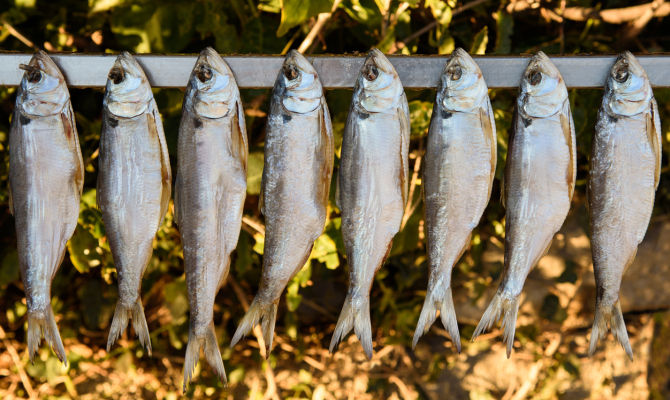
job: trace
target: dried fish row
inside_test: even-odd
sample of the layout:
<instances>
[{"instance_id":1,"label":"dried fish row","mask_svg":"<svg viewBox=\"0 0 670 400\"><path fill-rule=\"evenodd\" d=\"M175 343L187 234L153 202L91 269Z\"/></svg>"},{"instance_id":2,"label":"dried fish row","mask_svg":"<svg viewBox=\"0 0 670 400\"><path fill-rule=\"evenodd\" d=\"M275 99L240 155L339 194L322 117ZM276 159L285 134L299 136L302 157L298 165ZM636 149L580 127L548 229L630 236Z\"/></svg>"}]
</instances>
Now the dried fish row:
<instances>
[{"instance_id":1,"label":"dried fish row","mask_svg":"<svg viewBox=\"0 0 670 400\"><path fill-rule=\"evenodd\" d=\"M232 71L214 49L206 48L195 63L186 91L179 134L179 161L175 192L175 218L182 238L191 315L183 385L189 384L201 350L222 381L227 380L212 321L215 296L228 275L231 254L237 245L246 193L247 136L241 99ZM38 51L24 70L10 132L10 209L15 216L20 267L28 304L28 349L32 360L43 335L62 362L67 360L50 304L50 286L76 225L84 173L72 108L64 77L46 53ZM400 229L407 198L410 119L404 88L392 64L378 49L369 51L357 79L344 132L337 198L342 214L342 230L349 266L349 289L330 344L331 353L353 328L368 358L373 355L369 296L374 277L390 253L393 238ZM333 132L321 82L313 66L298 51L288 53L276 81L268 118L261 201L267 227L260 289L232 339L231 347L260 322L268 354L271 348L279 300L287 284L304 265L326 222L334 156ZM597 298L589 353L610 328L631 359L632 353L617 296L623 273L631 263L647 229L660 176L661 154L660 119L649 80L635 57L627 51L618 57L609 74L595 132L588 187ZM521 292L528 274L547 251L569 212L576 176L576 142L567 89L559 70L541 51L531 59L522 77L509 144L502 199L506 209L505 260L501 284L476 328L473 339L501 319L508 358L512 350ZM167 210L171 192L171 168L161 120L146 74L131 54L121 53L109 73L104 101L97 194L119 279L119 298L107 342L108 351L130 322L150 355L151 342L140 295L142 276L152 255L152 242ZM413 346L439 316L460 352L460 336L451 291L453 266L469 246L471 234L488 203L496 169L496 127L486 85L479 67L465 51L457 49L446 63L439 83L428 136L424 175L429 282L427 294L414 335Z\"/></svg>"}]
</instances>

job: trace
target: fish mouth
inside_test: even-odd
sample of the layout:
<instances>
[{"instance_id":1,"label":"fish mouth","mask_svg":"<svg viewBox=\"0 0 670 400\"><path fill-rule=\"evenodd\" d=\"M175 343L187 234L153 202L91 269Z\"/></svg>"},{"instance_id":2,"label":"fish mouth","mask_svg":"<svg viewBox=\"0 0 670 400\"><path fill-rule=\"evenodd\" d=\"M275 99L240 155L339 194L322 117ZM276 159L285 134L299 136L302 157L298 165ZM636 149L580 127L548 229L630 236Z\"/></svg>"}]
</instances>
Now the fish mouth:
<instances>
[{"instance_id":1,"label":"fish mouth","mask_svg":"<svg viewBox=\"0 0 670 400\"><path fill-rule=\"evenodd\" d=\"M29 82L36 83L40 81L43 73L54 77L62 81L65 80L64 79L59 69L49 55L42 50L38 50L32 56L28 64L20 64L19 68L27 73Z\"/></svg>"},{"instance_id":2,"label":"fish mouth","mask_svg":"<svg viewBox=\"0 0 670 400\"><path fill-rule=\"evenodd\" d=\"M28 77L28 81L32 83L36 83L40 81L42 77L41 69L38 65L32 64L32 59L30 64L19 64L19 69L26 71L27 77Z\"/></svg>"},{"instance_id":3,"label":"fish mouth","mask_svg":"<svg viewBox=\"0 0 670 400\"><path fill-rule=\"evenodd\" d=\"M561 80L561 76L559 71L544 52L540 51L532 57L525 71L524 76L528 83L532 86L537 86L542 82L544 75Z\"/></svg>"},{"instance_id":4,"label":"fish mouth","mask_svg":"<svg viewBox=\"0 0 670 400\"><path fill-rule=\"evenodd\" d=\"M451 80L456 81L462 77L464 71L466 72L470 71L474 73L479 77L483 76L478 66L469 54L463 48L458 48L452 52L452 53L444 68L443 73L445 75Z\"/></svg>"},{"instance_id":5,"label":"fish mouth","mask_svg":"<svg viewBox=\"0 0 670 400\"><path fill-rule=\"evenodd\" d=\"M215 72L221 75L228 75L233 76L232 72L228 66L218 53L211 47L207 47L201 51L194 67L194 74L201 83L205 83L211 80L215 73Z\"/></svg>"},{"instance_id":6,"label":"fish mouth","mask_svg":"<svg viewBox=\"0 0 670 400\"><path fill-rule=\"evenodd\" d=\"M125 51L118 56L109 72L108 77L110 81L117 85L125 81L129 75L135 77L142 78L145 74L137 61L129 52Z\"/></svg>"},{"instance_id":7,"label":"fish mouth","mask_svg":"<svg viewBox=\"0 0 670 400\"><path fill-rule=\"evenodd\" d=\"M287 80L292 81L296 79L300 76L300 72L314 75L316 78L316 71L311 64L301 53L294 49L291 49L287 54L285 58L284 62L282 66L282 72L284 76Z\"/></svg>"},{"instance_id":8,"label":"fish mouth","mask_svg":"<svg viewBox=\"0 0 670 400\"><path fill-rule=\"evenodd\" d=\"M374 81L380 75L380 71L388 74L392 74L394 70L393 66L384 54L378 48L373 48L368 53L364 62L364 64L361 70L361 74L367 81Z\"/></svg>"},{"instance_id":9,"label":"fish mouth","mask_svg":"<svg viewBox=\"0 0 670 400\"><path fill-rule=\"evenodd\" d=\"M637 76L646 76L646 74L634 55L630 51L625 51L619 54L611 70L611 78L620 83L623 83L627 81L631 74Z\"/></svg>"}]
</instances>

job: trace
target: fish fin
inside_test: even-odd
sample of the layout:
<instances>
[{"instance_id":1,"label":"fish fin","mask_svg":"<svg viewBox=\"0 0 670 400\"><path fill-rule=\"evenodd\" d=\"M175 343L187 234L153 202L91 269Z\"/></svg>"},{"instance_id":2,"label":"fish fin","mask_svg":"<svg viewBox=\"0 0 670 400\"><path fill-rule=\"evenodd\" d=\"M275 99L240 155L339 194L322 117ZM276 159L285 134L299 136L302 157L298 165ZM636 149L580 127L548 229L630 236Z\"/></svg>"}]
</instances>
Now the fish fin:
<instances>
[{"instance_id":1,"label":"fish fin","mask_svg":"<svg viewBox=\"0 0 670 400\"><path fill-rule=\"evenodd\" d=\"M160 226L167 211L171 194L171 172L169 155L165 138L161 121L154 101L152 111L147 113L148 126L151 132L155 134L158 139L160 150L161 173L162 179L161 207L158 224Z\"/></svg>"},{"instance_id":2,"label":"fish fin","mask_svg":"<svg viewBox=\"0 0 670 400\"><path fill-rule=\"evenodd\" d=\"M195 335L192 328L189 328L189 336L185 355L185 359L183 373L183 391L185 392L188 384L192 381L194 370L199 360L201 347L204 351L204 354L208 364L213 368L216 374L223 384L227 384L227 378L224 366L218 345L213 320L209 326L207 331L204 336L200 337Z\"/></svg>"},{"instance_id":3,"label":"fish fin","mask_svg":"<svg viewBox=\"0 0 670 400\"><path fill-rule=\"evenodd\" d=\"M273 337L276 319L278 304L274 302L270 303L263 303L255 297L248 310L244 316L232 338L230 347L232 348L260 322L266 349L266 357L268 356L272 346Z\"/></svg>"},{"instance_id":4,"label":"fish fin","mask_svg":"<svg viewBox=\"0 0 670 400\"><path fill-rule=\"evenodd\" d=\"M566 99L564 103L562 111L560 113L560 119L563 132L565 136L565 139L570 151L570 160L566 174L566 178L569 188L569 198L572 199L574 192L576 177L576 143L574 123L571 115L569 99Z\"/></svg>"},{"instance_id":5,"label":"fish fin","mask_svg":"<svg viewBox=\"0 0 670 400\"><path fill-rule=\"evenodd\" d=\"M493 183L495 176L497 161L497 139L494 115L489 97L486 97L485 107L480 107L480 119L485 136L489 142L491 152L490 159L490 164L491 168L490 172L489 189L487 199L490 198Z\"/></svg>"},{"instance_id":6,"label":"fish fin","mask_svg":"<svg viewBox=\"0 0 670 400\"><path fill-rule=\"evenodd\" d=\"M514 139L515 137L515 133L518 127L519 117L518 106L515 101L513 114L513 118L511 126L508 131L507 152L508 156L511 148L512 148ZM501 181L501 189L500 198L503 208L508 208L506 207L507 197L507 189L506 184L509 180L508 175L510 172L509 163L509 159L506 158L506 160L502 178Z\"/></svg>"},{"instance_id":7,"label":"fish fin","mask_svg":"<svg viewBox=\"0 0 670 400\"><path fill-rule=\"evenodd\" d=\"M135 303L129 307L117 302L115 311L109 333L106 350L109 352L112 346L125 330L130 319L134 330L138 336L140 343L146 350L150 357L152 353L151 341L142 303L140 298L138 297Z\"/></svg>"},{"instance_id":8,"label":"fish fin","mask_svg":"<svg viewBox=\"0 0 670 400\"><path fill-rule=\"evenodd\" d=\"M61 119L67 138L71 141L76 154L74 180L75 186L81 196L83 190L84 178L84 170L83 159L81 153L78 135L74 118L74 113L70 102L68 105L60 115Z\"/></svg>"},{"instance_id":9,"label":"fish fin","mask_svg":"<svg viewBox=\"0 0 670 400\"><path fill-rule=\"evenodd\" d=\"M325 167L322 172L321 179L321 190L322 200L324 205L328 204L329 193L332 176L334 159L334 147L332 127L329 111L326 102L325 97L321 97L321 106L319 112L319 121L321 137L321 144L318 148L320 152L319 157L325 161Z\"/></svg>"},{"instance_id":10,"label":"fish fin","mask_svg":"<svg viewBox=\"0 0 670 400\"><path fill-rule=\"evenodd\" d=\"M232 143L231 143L233 152L241 162L241 166L246 175L247 170L248 148L248 144L245 120L243 108L240 100L237 100L235 107L236 111L232 118L231 125L231 135Z\"/></svg>"},{"instance_id":11,"label":"fish fin","mask_svg":"<svg viewBox=\"0 0 670 400\"><path fill-rule=\"evenodd\" d=\"M403 200L403 204L406 205L408 200L409 167L408 162L409 145L411 130L410 132L409 115L409 110L405 94L403 93L400 100L401 105L398 109L398 119L400 123L400 131L401 139L400 154L401 168L400 183L402 191Z\"/></svg>"},{"instance_id":12,"label":"fish fin","mask_svg":"<svg viewBox=\"0 0 670 400\"><path fill-rule=\"evenodd\" d=\"M11 183L8 183L8 206L10 214L14 215L13 198L12 192Z\"/></svg>"},{"instance_id":13,"label":"fish fin","mask_svg":"<svg viewBox=\"0 0 670 400\"><path fill-rule=\"evenodd\" d=\"M335 329L329 348L330 353L333 353L342 339L353 329L361 344L368 359L371 359L373 350L369 304L369 297L354 297L348 294L346 298Z\"/></svg>"},{"instance_id":14,"label":"fish fin","mask_svg":"<svg viewBox=\"0 0 670 400\"><path fill-rule=\"evenodd\" d=\"M341 210L341 204L340 197L341 193L340 188L340 176L339 171L336 177L335 192L335 203L337 207Z\"/></svg>"},{"instance_id":15,"label":"fish fin","mask_svg":"<svg viewBox=\"0 0 670 400\"><path fill-rule=\"evenodd\" d=\"M43 336L52 349L60 361L67 365L67 361L66 354L55 319L51 306L49 305L45 311L41 312L28 312L28 324L27 339L29 356L32 363L33 362L41 342Z\"/></svg>"},{"instance_id":16,"label":"fish fin","mask_svg":"<svg viewBox=\"0 0 670 400\"><path fill-rule=\"evenodd\" d=\"M480 334L489 329L502 317L502 327L504 331L503 337L503 341L506 345L507 358L510 357L513 346L517 316L519 307L519 296L512 297L500 292L496 292L475 330L471 340L474 341Z\"/></svg>"},{"instance_id":17,"label":"fish fin","mask_svg":"<svg viewBox=\"0 0 670 400\"><path fill-rule=\"evenodd\" d=\"M655 188L658 188L660 178L662 151L662 139L661 134L662 134L657 103L653 97L651 101L650 111L647 115L647 132L655 158Z\"/></svg>"},{"instance_id":18,"label":"fish fin","mask_svg":"<svg viewBox=\"0 0 670 400\"><path fill-rule=\"evenodd\" d=\"M442 296L436 295L435 291L429 292L426 297L413 338L412 349L416 346L420 337L428 331L437 318L437 310L440 309L440 317L443 325L448 332L459 353L461 352L461 344L459 330L453 300L451 287L446 287Z\"/></svg>"},{"instance_id":19,"label":"fish fin","mask_svg":"<svg viewBox=\"0 0 670 400\"><path fill-rule=\"evenodd\" d=\"M608 321L614 337L622 346L631 361L633 360L633 352L629 340L619 301L612 306L596 305L595 316L590 339L589 352L589 357L594 354L597 344L600 339L605 337L608 331L607 321Z\"/></svg>"},{"instance_id":20,"label":"fish fin","mask_svg":"<svg viewBox=\"0 0 670 400\"><path fill-rule=\"evenodd\" d=\"M173 202L173 219L178 227L181 227L180 216L181 218L181 213L179 209L181 203L179 193L179 189L181 186L180 178L180 174L178 170L175 182L175 190Z\"/></svg>"}]
</instances>

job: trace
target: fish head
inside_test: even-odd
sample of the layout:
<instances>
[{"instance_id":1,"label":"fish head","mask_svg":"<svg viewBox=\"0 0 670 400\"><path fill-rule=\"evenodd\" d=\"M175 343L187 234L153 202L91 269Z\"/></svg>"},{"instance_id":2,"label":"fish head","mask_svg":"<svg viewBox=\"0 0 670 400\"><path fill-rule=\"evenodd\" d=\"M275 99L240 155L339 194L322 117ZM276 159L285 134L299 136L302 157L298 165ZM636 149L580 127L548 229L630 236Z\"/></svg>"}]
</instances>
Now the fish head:
<instances>
[{"instance_id":1,"label":"fish head","mask_svg":"<svg viewBox=\"0 0 670 400\"><path fill-rule=\"evenodd\" d=\"M226 116L235 103L239 98L239 93L234 76L227 64L213 48L208 47L200 53L192 72L189 83L189 95L187 95L187 100L196 114L201 117L214 119Z\"/></svg>"},{"instance_id":2,"label":"fish head","mask_svg":"<svg viewBox=\"0 0 670 400\"><path fill-rule=\"evenodd\" d=\"M395 69L389 60L380 50L373 48L368 54L360 71L357 83L357 102L364 111L372 113L380 112L395 113L398 106L403 91L403 87Z\"/></svg>"},{"instance_id":3,"label":"fish head","mask_svg":"<svg viewBox=\"0 0 670 400\"><path fill-rule=\"evenodd\" d=\"M521 113L528 117L541 118L545 118L554 115L562 109L564 103L568 97L568 92L562 77L559 71L552 61L541 51L532 57L522 77L520 89L520 95L518 99L518 106Z\"/></svg>"},{"instance_id":4,"label":"fish head","mask_svg":"<svg viewBox=\"0 0 670 400\"><path fill-rule=\"evenodd\" d=\"M21 104L22 112L28 115L39 116L43 116L52 115L61 112L66 103L69 101L69 93L63 76L59 69L51 58L43 50L38 50L33 56L28 64L20 64L19 68L25 71L21 83L21 91L17 103Z\"/></svg>"},{"instance_id":5,"label":"fish head","mask_svg":"<svg viewBox=\"0 0 670 400\"><path fill-rule=\"evenodd\" d=\"M143 69L134 57L129 52L123 52L118 56L108 74L104 104L113 115L124 118L131 118L139 115L143 113L147 110L149 103L153 98L150 85Z\"/></svg>"},{"instance_id":6,"label":"fish head","mask_svg":"<svg viewBox=\"0 0 670 400\"><path fill-rule=\"evenodd\" d=\"M310 62L301 54L295 50L291 50L286 56L277 80L277 85L284 90L275 91L280 93L282 105L287 111L298 113L308 113L317 109L321 104L321 100L323 96L323 89L316 71Z\"/></svg>"},{"instance_id":7,"label":"fish head","mask_svg":"<svg viewBox=\"0 0 670 400\"><path fill-rule=\"evenodd\" d=\"M487 96L488 90L480 69L470 55L463 49L457 48L448 60L442 73L438 95L439 97L438 102L445 111L452 112L467 112L479 107Z\"/></svg>"},{"instance_id":8,"label":"fish head","mask_svg":"<svg viewBox=\"0 0 670 400\"><path fill-rule=\"evenodd\" d=\"M646 73L632 53L626 51L620 54L611 69L608 79L604 101L607 112L613 116L630 116L638 114L649 109L649 103L654 95Z\"/></svg>"}]
</instances>

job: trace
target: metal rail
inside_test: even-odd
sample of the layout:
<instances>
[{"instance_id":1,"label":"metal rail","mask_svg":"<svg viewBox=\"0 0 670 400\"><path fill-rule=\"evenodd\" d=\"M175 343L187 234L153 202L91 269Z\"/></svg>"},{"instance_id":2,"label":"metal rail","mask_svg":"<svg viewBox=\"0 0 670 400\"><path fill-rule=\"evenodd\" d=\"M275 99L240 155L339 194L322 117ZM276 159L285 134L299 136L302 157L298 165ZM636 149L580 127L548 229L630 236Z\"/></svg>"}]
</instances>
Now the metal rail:
<instances>
[{"instance_id":1,"label":"metal rail","mask_svg":"<svg viewBox=\"0 0 670 400\"><path fill-rule=\"evenodd\" d=\"M108 72L117 56L110 54L100 55L78 54L54 54L52 56L63 72L70 87L105 87ZM616 56L565 56L551 58L561 72L567 85L578 88L595 88L603 86L609 69L615 60ZM138 60L144 68L153 87L185 87L196 59L195 55L137 55ZM233 71L240 88L272 88L283 59L281 56L260 56L232 56L224 57ZM389 58L396 68L405 88L418 89L435 87L447 57L441 56L390 56ZM325 88L352 88L364 57L360 56L314 56L309 58L316 68ZM509 57L481 56L475 58L481 69L489 88L518 88L520 78L530 56ZM638 56L639 61L645 69L653 86L658 87L670 87L670 55ZM32 54L0 53L0 86L15 86L19 84L23 73L18 67L19 63L27 63Z\"/></svg>"}]
</instances>

